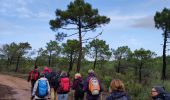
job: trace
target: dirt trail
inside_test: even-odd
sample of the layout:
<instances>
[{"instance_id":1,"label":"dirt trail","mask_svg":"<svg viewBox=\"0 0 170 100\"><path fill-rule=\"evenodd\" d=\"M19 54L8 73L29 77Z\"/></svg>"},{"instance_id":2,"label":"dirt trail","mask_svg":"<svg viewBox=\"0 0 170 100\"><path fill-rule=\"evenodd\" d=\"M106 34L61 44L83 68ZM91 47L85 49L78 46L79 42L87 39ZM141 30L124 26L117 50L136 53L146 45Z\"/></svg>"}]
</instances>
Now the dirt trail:
<instances>
[{"instance_id":1,"label":"dirt trail","mask_svg":"<svg viewBox=\"0 0 170 100\"><path fill-rule=\"evenodd\" d=\"M4 94L3 92L9 92L7 97L6 96L1 98L1 97L0 95L0 99L6 99L21 100L30 100L30 94L31 96L30 91L30 82L29 84L26 80L19 78L7 75L4 75L0 74L0 81L1 79L0 83L1 87L7 87L9 88L4 88L0 89L0 93L1 92L0 94ZM7 90L2 90L5 89ZM10 89L11 89L13 90L9 90ZM12 91L10 92L8 91Z\"/></svg>"}]
</instances>

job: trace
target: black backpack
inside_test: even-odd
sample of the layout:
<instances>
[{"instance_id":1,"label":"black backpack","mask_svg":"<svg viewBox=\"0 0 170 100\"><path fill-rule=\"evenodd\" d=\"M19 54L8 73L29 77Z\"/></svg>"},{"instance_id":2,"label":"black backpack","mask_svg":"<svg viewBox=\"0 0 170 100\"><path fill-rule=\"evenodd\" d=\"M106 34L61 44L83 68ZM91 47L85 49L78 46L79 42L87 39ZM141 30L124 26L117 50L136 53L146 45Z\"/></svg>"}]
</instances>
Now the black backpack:
<instances>
[{"instance_id":1,"label":"black backpack","mask_svg":"<svg viewBox=\"0 0 170 100\"><path fill-rule=\"evenodd\" d=\"M125 94L122 95L114 97L115 96L111 95L112 99L113 100L128 100L129 99L127 95Z\"/></svg>"},{"instance_id":2,"label":"black backpack","mask_svg":"<svg viewBox=\"0 0 170 100\"><path fill-rule=\"evenodd\" d=\"M170 93L166 93L162 96L164 96L164 100L170 100Z\"/></svg>"},{"instance_id":3,"label":"black backpack","mask_svg":"<svg viewBox=\"0 0 170 100\"><path fill-rule=\"evenodd\" d=\"M82 81L80 82L79 80L78 84L78 88L76 90L78 96L84 96L84 89L83 91L84 82Z\"/></svg>"},{"instance_id":4,"label":"black backpack","mask_svg":"<svg viewBox=\"0 0 170 100\"><path fill-rule=\"evenodd\" d=\"M45 74L45 78L47 78L49 82L51 78L51 73L45 72L44 76Z\"/></svg>"},{"instance_id":5,"label":"black backpack","mask_svg":"<svg viewBox=\"0 0 170 100\"><path fill-rule=\"evenodd\" d=\"M53 87L57 89L59 87L59 83L60 75L58 74L56 74L52 76L51 78L51 82L52 86L55 86Z\"/></svg>"}]
</instances>

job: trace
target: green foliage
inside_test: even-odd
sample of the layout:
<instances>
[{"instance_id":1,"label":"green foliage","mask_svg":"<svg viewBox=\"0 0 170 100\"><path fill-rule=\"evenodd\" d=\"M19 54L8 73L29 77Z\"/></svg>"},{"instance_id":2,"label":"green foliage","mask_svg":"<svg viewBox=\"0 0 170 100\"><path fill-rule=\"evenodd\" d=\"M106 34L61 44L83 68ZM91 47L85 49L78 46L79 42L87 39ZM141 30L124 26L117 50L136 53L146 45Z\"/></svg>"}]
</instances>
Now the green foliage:
<instances>
[{"instance_id":1,"label":"green foliage","mask_svg":"<svg viewBox=\"0 0 170 100\"><path fill-rule=\"evenodd\" d=\"M118 47L116 50L112 49L112 50L114 57L116 60L127 59L129 55L131 52L130 48L127 46L120 46L122 47Z\"/></svg>"},{"instance_id":2,"label":"green foliage","mask_svg":"<svg viewBox=\"0 0 170 100\"><path fill-rule=\"evenodd\" d=\"M109 50L109 45L106 44L106 41L97 39L93 40L90 42L89 43L87 46L86 44L87 52L91 58L98 59L98 60L102 59L109 60L109 59L111 55L110 48Z\"/></svg>"},{"instance_id":3,"label":"green foliage","mask_svg":"<svg viewBox=\"0 0 170 100\"><path fill-rule=\"evenodd\" d=\"M76 33L72 33L71 31L71 35L67 35L66 33L62 32L58 32L56 36L58 41L59 40L63 39L63 37L72 36L78 34L79 42L79 52L77 64L77 69L78 73L80 71L82 56L83 54L82 49L83 51L82 46L83 42L85 42L90 39L85 39L83 40L84 35L82 36L83 33L87 34L86 33L89 31L94 31L98 28L105 24L107 24L110 22L110 18L105 17L107 16L102 16L98 14L98 10L97 9L93 9L91 5L83 0L73 0L75 1L71 1L69 5L68 5L66 10L57 9L56 12L56 18L52 20L51 19L49 23L50 25L52 30L55 31L72 30Z\"/></svg>"},{"instance_id":4,"label":"green foliage","mask_svg":"<svg viewBox=\"0 0 170 100\"><path fill-rule=\"evenodd\" d=\"M83 79L86 79L88 75L88 70L93 68L93 62L83 58L88 55L86 51L90 54L93 59L95 59L97 50L97 66L95 69L95 74L100 80L104 87L104 91L108 94L108 88L112 79L115 78L121 79L125 85L126 91L130 96L132 100L151 100L150 91L152 87L156 85L160 85L164 86L167 91L170 92L170 63L167 62L167 80L163 81L160 80L161 74L160 70L162 66L162 57L156 57L155 53L149 50L146 50L142 48L137 50L133 52L127 46L123 46L119 47L115 50L113 50L114 58L116 58L112 61L109 61L110 56L109 45L106 45L106 41L96 39L87 44L86 49L82 48L83 52L83 56L81 60L82 62L80 72L82 75ZM0 49L0 66L1 72L10 72L15 70L15 65L18 61L19 70L17 71L20 73L25 73L24 78L33 67L36 61L40 71L42 71L44 67L48 64L49 57L51 57L50 68L56 71L61 70L68 71L69 67L68 61L72 61L70 59L71 55L73 59L72 65L72 69L70 72L70 76L72 80L77 71L75 62L77 62L78 54L80 49L79 45L83 40L79 41L75 40L68 40L67 42L62 44L62 49L56 41L51 41L47 43L46 50L41 48L37 51L37 55L36 59L31 58L27 56L31 47L28 43L20 43L18 44L14 42L10 44L3 45ZM107 24L110 19L104 16L100 16L97 9L92 9L91 5L83 1L85 0L76 0L69 4L67 10L56 10L56 19L50 21L51 27L53 30L64 29L68 30L72 29L80 32L75 33L74 34L80 33L80 35L84 32L94 30L103 24ZM157 28L161 28L164 31L167 27L169 33L169 10L165 8L161 13L157 12L155 16L155 23ZM66 37L71 36L63 33L58 33L58 36L56 36L56 40L59 41L63 39L62 37ZM116 67L119 65L119 60L120 62L121 73L117 73ZM168 56L166 61L169 61L170 57ZM141 82L138 81L139 76L141 78ZM60 50L62 50L62 54L60 57Z\"/></svg>"},{"instance_id":5,"label":"green foliage","mask_svg":"<svg viewBox=\"0 0 170 100\"><path fill-rule=\"evenodd\" d=\"M125 68L123 68L124 65L122 63L123 60L127 60L129 57L131 53L131 51L129 47L127 46L120 46L122 47L118 47L116 50L112 49L112 52L116 61L117 61L117 71L118 73L123 71L121 70Z\"/></svg>"},{"instance_id":6,"label":"green foliage","mask_svg":"<svg viewBox=\"0 0 170 100\"><path fill-rule=\"evenodd\" d=\"M94 66L93 64L94 69L95 69L97 61L101 61L101 64L104 63L105 60L109 60L111 56L111 51L110 53L109 45L107 45L105 41L97 39L96 39L92 41L87 45L86 44L87 53L90 57L94 59Z\"/></svg>"},{"instance_id":7,"label":"green foliage","mask_svg":"<svg viewBox=\"0 0 170 100\"><path fill-rule=\"evenodd\" d=\"M91 29L89 30L93 30L97 27L98 27L103 24L106 24L111 20L105 16L101 16L98 14L98 10L96 9L92 9L92 7L89 3L85 3L84 0L76 0L73 2L69 2L71 3L67 6L67 10L63 10L57 9L56 12L56 19L54 20L50 20L50 24L52 29L55 30L55 29L64 28L64 26L71 25L79 26L78 24L80 20L81 22L81 28L85 29L83 30Z\"/></svg>"},{"instance_id":8,"label":"green foliage","mask_svg":"<svg viewBox=\"0 0 170 100\"><path fill-rule=\"evenodd\" d=\"M156 12L155 17L154 15L155 27L159 29L160 28L165 31L167 29L169 32L170 30L170 18L169 20L170 16L170 10L166 8L165 8L161 11L163 12Z\"/></svg>"},{"instance_id":9,"label":"green foliage","mask_svg":"<svg viewBox=\"0 0 170 100\"><path fill-rule=\"evenodd\" d=\"M61 50L61 49L58 43L55 41L50 40L49 44L48 42L46 48L48 54L51 55L49 54L53 55L58 56Z\"/></svg>"},{"instance_id":10,"label":"green foliage","mask_svg":"<svg viewBox=\"0 0 170 100\"><path fill-rule=\"evenodd\" d=\"M67 40L67 43L63 43L63 45L62 43L63 49L62 53L67 57L73 56L76 57L78 56L76 55L79 49L79 45L78 47L79 43L77 40Z\"/></svg>"},{"instance_id":11,"label":"green foliage","mask_svg":"<svg viewBox=\"0 0 170 100\"><path fill-rule=\"evenodd\" d=\"M48 66L52 66L51 65L52 56L58 56L60 53L61 49L57 42L56 41L52 41L52 39L48 44L47 42L46 51L46 52L48 56Z\"/></svg>"},{"instance_id":12,"label":"green foliage","mask_svg":"<svg viewBox=\"0 0 170 100\"><path fill-rule=\"evenodd\" d=\"M161 11L163 12L156 12L155 17L154 15L155 26L156 28L161 29L163 30L163 34L162 34L164 39L163 44L163 61L162 74L161 80L162 78L162 80L167 79L166 70L167 67L165 66L167 65L166 58L166 52L167 42L167 38L170 38L169 36L170 30L170 10L166 8L165 8Z\"/></svg>"}]
</instances>

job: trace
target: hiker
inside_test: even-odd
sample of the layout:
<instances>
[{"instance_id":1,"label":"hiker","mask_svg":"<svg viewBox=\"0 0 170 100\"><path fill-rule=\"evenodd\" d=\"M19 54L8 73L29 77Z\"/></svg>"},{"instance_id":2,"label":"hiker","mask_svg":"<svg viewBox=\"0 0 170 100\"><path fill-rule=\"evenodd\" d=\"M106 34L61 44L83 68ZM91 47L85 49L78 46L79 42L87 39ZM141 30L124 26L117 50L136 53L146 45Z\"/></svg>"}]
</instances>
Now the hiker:
<instances>
[{"instance_id":1,"label":"hiker","mask_svg":"<svg viewBox=\"0 0 170 100\"><path fill-rule=\"evenodd\" d=\"M55 82L56 72L53 71L50 73L50 75L51 73L49 82L50 86L50 90L51 96L51 100L55 100L55 90L54 92Z\"/></svg>"},{"instance_id":2,"label":"hiker","mask_svg":"<svg viewBox=\"0 0 170 100\"><path fill-rule=\"evenodd\" d=\"M83 90L87 93L86 98L88 100L98 100L100 95L100 92L104 91L103 90L101 85L99 81L95 75L93 70L92 69L88 71L88 75L89 74L84 84Z\"/></svg>"},{"instance_id":3,"label":"hiker","mask_svg":"<svg viewBox=\"0 0 170 100\"><path fill-rule=\"evenodd\" d=\"M84 92L83 88L84 84L80 73L76 73L75 76L73 83L72 89L75 90L74 93L74 99L77 100L83 100L84 96Z\"/></svg>"},{"instance_id":4,"label":"hiker","mask_svg":"<svg viewBox=\"0 0 170 100\"><path fill-rule=\"evenodd\" d=\"M48 80L49 81L50 81L51 75L52 70L46 66L45 66L43 71L42 72Z\"/></svg>"},{"instance_id":5,"label":"hiker","mask_svg":"<svg viewBox=\"0 0 170 100\"><path fill-rule=\"evenodd\" d=\"M154 100L170 100L170 94L166 92L163 86L156 86L152 87L151 91L151 95L153 99Z\"/></svg>"},{"instance_id":6,"label":"hiker","mask_svg":"<svg viewBox=\"0 0 170 100\"><path fill-rule=\"evenodd\" d=\"M51 72L50 86L51 88L51 100L55 100L58 99L57 94L57 89L59 85L59 80L61 72L62 71L57 71L59 72Z\"/></svg>"},{"instance_id":7,"label":"hiker","mask_svg":"<svg viewBox=\"0 0 170 100\"><path fill-rule=\"evenodd\" d=\"M62 72L59 79L59 85L57 89L58 100L68 100L68 94L70 90L70 85L71 87L70 82L69 76L68 78L66 71L65 73L65 71L62 71Z\"/></svg>"},{"instance_id":8,"label":"hiker","mask_svg":"<svg viewBox=\"0 0 170 100\"><path fill-rule=\"evenodd\" d=\"M53 71L51 69L46 66L45 65L43 72L41 72L45 74L46 73L51 73Z\"/></svg>"},{"instance_id":9,"label":"hiker","mask_svg":"<svg viewBox=\"0 0 170 100\"><path fill-rule=\"evenodd\" d=\"M38 72L38 67L36 65L33 70L29 72L29 75L27 80L28 82L31 81L31 93L32 93L35 82L37 81L40 75L39 70Z\"/></svg>"},{"instance_id":10,"label":"hiker","mask_svg":"<svg viewBox=\"0 0 170 100\"><path fill-rule=\"evenodd\" d=\"M107 100L130 100L128 95L126 94L124 85L122 81L118 79L113 79L110 84L110 86L109 90L110 94L106 99Z\"/></svg>"},{"instance_id":11,"label":"hiker","mask_svg":"<svg viewBox=\"0 0 170 100\"><path fill-rule=\"evenodd\" d=\"M39 100L39 99L43 100L41 99L46 100L50 98L50 86L48 81L47 78L46 79L44 74L41 74L40 77L41 78L37 80L34 86L31 99Z\"/></svg>"}]
</instances>

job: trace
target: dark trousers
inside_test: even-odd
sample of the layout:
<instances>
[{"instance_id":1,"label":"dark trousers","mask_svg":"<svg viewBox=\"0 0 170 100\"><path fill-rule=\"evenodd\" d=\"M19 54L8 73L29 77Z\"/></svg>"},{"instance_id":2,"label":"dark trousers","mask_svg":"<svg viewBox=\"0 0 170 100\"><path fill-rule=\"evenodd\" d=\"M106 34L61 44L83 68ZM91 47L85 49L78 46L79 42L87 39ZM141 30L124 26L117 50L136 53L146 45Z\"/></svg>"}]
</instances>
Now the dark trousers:
<instances>
[{"instance_id":1,"label":"dark trousers","mask_svg":"<svg viewBox=\"0 0 170 100\"><path fill-rule=\"evenodd\" d=\"M75 96L75 100L83 100L84 98L85 97L81 97Z\"/></svg>"},{"instance_id":2,"label":"dark trousers","mask_svg":"<svg viewBox=\"0 0 170 100\"><path fill-rule=\"evenodd\" d=\"M36 81L35 80L31 80L31 94L33 91L34 85Z\"/></svg>"}]
</instances>

